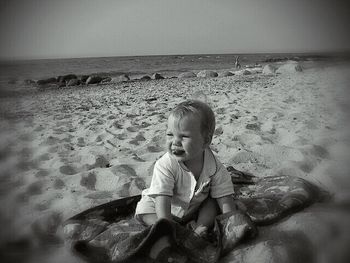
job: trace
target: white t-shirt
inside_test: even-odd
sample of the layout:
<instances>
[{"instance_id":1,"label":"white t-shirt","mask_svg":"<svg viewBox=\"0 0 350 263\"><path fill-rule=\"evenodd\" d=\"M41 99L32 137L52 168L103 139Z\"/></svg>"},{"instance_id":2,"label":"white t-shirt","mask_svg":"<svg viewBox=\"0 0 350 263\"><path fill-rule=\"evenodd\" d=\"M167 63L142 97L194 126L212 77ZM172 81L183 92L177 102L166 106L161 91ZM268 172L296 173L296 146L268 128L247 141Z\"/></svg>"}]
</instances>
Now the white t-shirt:
<instances>
[{"instance_id":1,"label":"white t-shirt","mask_svg":"<svg viewBox=\"0 0 350 263\"><path fill-rule=\"evenodd\" d=\"M200 205L209 195L213 198L218 198L233 194L234 192L231 176L223 165L214 155L210 149L206 149L204 153L204 163L202 171L197 182L191 171L181 162L179 162L168 153L166 153L156 162L150 187L142 192L142 197L137 205L135 214L143 214L156 213L155 208L155 196L162 195L171 196L171 214L180 218L198 209Z\"/></svg>"}]
</instances>

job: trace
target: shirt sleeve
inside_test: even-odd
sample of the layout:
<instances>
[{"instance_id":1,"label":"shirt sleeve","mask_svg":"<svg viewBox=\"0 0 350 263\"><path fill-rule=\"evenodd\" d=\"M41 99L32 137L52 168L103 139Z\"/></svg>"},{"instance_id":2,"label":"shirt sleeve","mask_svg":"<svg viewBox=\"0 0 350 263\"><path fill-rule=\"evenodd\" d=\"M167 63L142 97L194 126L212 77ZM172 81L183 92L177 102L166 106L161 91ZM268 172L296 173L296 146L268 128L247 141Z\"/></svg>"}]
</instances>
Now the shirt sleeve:
<instances>
[{"instance_id":1,"label":"shirt sleeve","mask_svg":"<svg viewBox=\"0 0 350 263\"><path fill-rule=\"evenodd\" d=\"M219 163L218 166L218 170L213 176L211 181L210 194L211 197L216 199L222 197L233 194L234 192L233 184L229 173L226 169L223 164Z\"/></svg>"},{"instance_id":2,"label":"shirt sleeve","mask_svg":"<svg viewBox=\"0 0 350 263\"><path fill-rule=\"evenodd\" d=\"M153 196L162 195L173 196L173 192L175 181L174 175L171 168L171 162L165 158L161 158L155 164L152 178L150 186L148 190L148 196Z\"/></svg>"}]
</instances>

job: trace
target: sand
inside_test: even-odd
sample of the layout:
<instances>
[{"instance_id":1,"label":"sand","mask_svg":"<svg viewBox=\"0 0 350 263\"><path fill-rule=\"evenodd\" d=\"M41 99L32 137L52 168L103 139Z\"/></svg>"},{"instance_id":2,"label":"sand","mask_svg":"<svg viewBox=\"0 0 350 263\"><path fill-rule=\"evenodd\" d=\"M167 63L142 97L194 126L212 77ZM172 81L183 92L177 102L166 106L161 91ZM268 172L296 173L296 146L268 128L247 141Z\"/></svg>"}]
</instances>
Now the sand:
<instances>
[{"instance_id":1,"label":"sand","mask_svg":"<svg viewBox=\"0 0 350 263\"><path fill-rule=\"evenodd\" d=\"M1 97L0 175L0 207L2 227L0 245L21 244L28 250L42 247L44 243L61 246L59 223L71 216L88 208L122 197L139 194L150 182L153 164L163 153L165 127L168 111L178 103L189 98L203 99L210 104L216 114L217 122L212 148L223 163L261 177L266 176L284 174L302 177L315 183L332 194L335 202L349 202L350 181L349 177L350 159L348 86L350 82L350 68L347 64L323 65L313 62L303 62L303 72L285 72L281 74L266 75L258 73L211 78L169 79L82 86L31 92L19 97ZM68 251L61 248L62 253L56 251L51 260L59 262L59 257L69 257L68 262L79 262L79 259L70 256ZM26 250L20 249L23 256Z\"/></svg>"}]
</instances>

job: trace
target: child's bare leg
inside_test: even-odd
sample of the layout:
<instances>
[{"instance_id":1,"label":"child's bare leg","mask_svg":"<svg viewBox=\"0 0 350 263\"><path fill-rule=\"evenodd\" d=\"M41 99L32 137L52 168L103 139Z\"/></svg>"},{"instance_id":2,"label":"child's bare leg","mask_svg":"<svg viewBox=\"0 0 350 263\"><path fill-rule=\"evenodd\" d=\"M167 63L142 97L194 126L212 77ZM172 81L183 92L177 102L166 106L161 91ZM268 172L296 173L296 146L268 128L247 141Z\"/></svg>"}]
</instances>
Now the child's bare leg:
<instances>
[{"instance_id":1,"label":"child's bare leg","mask_svg":"<svg viewBox=\"0 0 350 263\"><path fill-rule=\"evenodd\" d=\"M157 215L155 213L152 213L148 214L141 214L137 216L142 220L142 222L148 226L155 224L155 223L157 220Z\"/></svg>"},{"instance_id":2,"label":"child's bare leg","mask_svg":"<svg viewBox=\"0 0 350 263\"><path fill-rule=\"evenodd\" d=\"M217 216L218 212L218 206L216 200L209 197L203 202L199 210L199 213L197 218L196 227L193 231L199 235L206 234L207 230L213 227L215 218Z\"/></svg>"}]
</instances>

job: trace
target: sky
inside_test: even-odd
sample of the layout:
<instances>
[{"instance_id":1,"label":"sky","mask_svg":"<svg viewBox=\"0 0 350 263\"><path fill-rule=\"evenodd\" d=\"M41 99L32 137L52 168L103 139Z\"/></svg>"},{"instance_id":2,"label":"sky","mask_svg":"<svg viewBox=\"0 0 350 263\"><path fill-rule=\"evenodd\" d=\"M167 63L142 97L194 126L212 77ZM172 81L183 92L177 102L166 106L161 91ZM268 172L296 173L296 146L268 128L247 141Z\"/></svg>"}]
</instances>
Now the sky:
<instances>
[{"instance_id":1,"label":"sky","mask_svg":"<svg viewBox=\"0 0 350 263\"><path fill-rule=\"evenodd\" d=\"M350 50L350 1L344 0L98 0L0 0L0 59L66 58L87 57L149 55L246 53L277 52L322 52Z\"/></svg>"}]
</instances>

